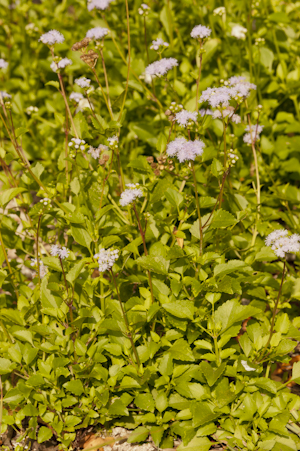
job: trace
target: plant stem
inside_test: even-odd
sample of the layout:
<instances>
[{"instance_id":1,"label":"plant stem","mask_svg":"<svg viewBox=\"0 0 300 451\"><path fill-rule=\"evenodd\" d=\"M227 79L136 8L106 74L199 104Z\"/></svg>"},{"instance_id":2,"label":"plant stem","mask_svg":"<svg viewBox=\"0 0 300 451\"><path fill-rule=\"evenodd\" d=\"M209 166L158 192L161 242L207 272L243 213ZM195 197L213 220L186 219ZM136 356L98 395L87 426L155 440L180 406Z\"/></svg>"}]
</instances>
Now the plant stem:
<instances>
[{"instance_id":1,"label":"plant stem","mask_svg":"<svg viewBox=\"0 0 300 451\"><path fill-rule=\"evenodd\" d=\"M125 91L121 109L119 114L118 121L121 119L124 108L129 86L129 80L131 64L131 49L130 32L129 13L128 0L125 0L126 10L127 31L128 47L128 56L127 71L127 75Z\"/></svg>"},{"instance_id":2,"label":"plant stem","mask_svg":"<svg viewBox=\"0 0 300 451\"><path fill-rule=\"evenodd\" d=\"M253 246L255 243L257 235L257 227L260 215L261 194L261 190L259 172L257 157L255 146L257 136L257 132L259 116L258 116L256 128L254 138L253 137L251 124L250 120L250 116L248 113L248 120L249 128L251 139L251 145L253 153L256 175L256 188L257 208L257 212L256 216L254 232L252 238L251 246Z\"/></svg>"},{"instance_id":3,"label":"plant stem","mask_svg":"<svg viewBox=\"0 0 300 451\"><path fill-rule=\"evenodd\" d=\"M137 219L139 231L142 238L144 250L145 255L147 256L148 254L145 238L145 233L143 230L140 220L135 204L133 204L133 208L135 215ZM148 272L148 277L151 294L151 298L153 304L154 302L153 287L152 282L151 273L148 269L147 274Z\"/></svg>"},{"instance_id":4,"label":"plant stem","mask_svg":"<svg viewBox=\"0 0 300 451\"><path fill-rule=\"evenodd\" d=\"M198 194L197 187L197 183L194 165L194 163L192 160L191 165L193 178L194 184L194 188L196 200L196 204L198 217L199 223L200 243L200 255L202 255L203 251L203 234L201 218L200 204Z\"/></svg>"},{"instance_id":5,"label":"plant stem","mask_svg":"<svg viewBox=\"0 0 300 451\"><path fill-rule=\"evenodd\" d=\"M18 292L14 283L14 276L10 265L6 251L3 240L1 232L1 226L0 229L0 241L2 249L4 256L9 272L11 276L11 282L13 287L16 294L17 300L18 298Z\"/></svg>"},{"instance_id":6,"label":"plant stem","mask_svg":"<svg viewBox=\"0 0 300 451\"><path fill-rule=\"evenodd\" d=\"M65 91L62 77L60 73L58 73L59 82L60 82L61 91L65 104L67 111L69 115L73 130L74 133L77 139L79 138L75 125L73 119L68 103Z\"/></svg>"},{"instance_id":7,"label":"plant stem","mask_svg":"<svg viewBox=\"0 0 300 451\"><path fill-rule=\"evenodd\" d=\"M132 335L130 331L129 323L127 317L126 312L123 305L119 292L116 280L113 272L111 268L110 271L112 275L113 281L116 289L117 295L121 309L122 313L125 323L127 330L127 334L132 346L133 351L135 356L138 367L140 367L140 362L139 358Z\"/></svg>"},{"instance_id":8,"label":"plant stem","mask_svg":"<svg viewBox=\"0 0 300 451\"><path fill-rule=\"evenodd\" d=\"M171 10L170 5L170 0L167 0L167 18L169 27L170 39L170 44L172 48L173 46L173 26Z\"/></svg>"},{"instance_id":9,"label":"plant stem","mask_svg":"<svg viewBox=\"0 0 300 451\"><path fill-rule=\"evenodd\" d=\"M99 86L104 99L106 105L111 119L113 122L114 118L114 117L111 110L106 96L99 79L95 69L90 67L94 75Z\"/></svg>"},{"instance_id":10,"label":"plant stem","mask_svg":"<svg viewBox=\"0 0 300 451\"><path fill-rule=\"evenodd\" d=\"M284 265L283 269L281 282L278 294L273 311L272 316L270 332L268 340L266 344L261 352L262 358L265 351L268 347L271 341L274 329L275 319L279 302L282 289L284 280L286 265L286 261L284 261Z\"/></svg>"},{"instance_id":11,"label":"plant stem","mask_svg":"<svg viewBox=\"0 0 300 451\"><path fill-rule=\"evenodd\" d=\"M103 69L106 86L107 98L108 104L111 111L113 113L112 111L110 98L109 93L109 87L107 74L105 62L103 53L103 49L101 47L100 49L100 54L101 56Z\"/></svg>"},{"instance_id":12,"label":"plant stem","mask_svg":"<svg viewBox=\"0 0 300 451\"><path fill-rule=\"evenodd\" d=\"M74 331L73 321L72 300L70 299L68 286L64 269L63 264L61 257L58 257L59 259L62 270L64 281L66 288L67 292L68 302L66 302L67 306L68 306L69 310L71 325L71 326Z\"/></svg>"},{"instance_id":13,"label":"plant stem","mask_svg":"<svg viewBox=\"0 0 300 451\"><path fill-rule=\"evenodd\" d=\"M199 94L199 86L201 77L202 65L202 60L203 56L202 51L202 39L200 42L200 55L199 72L197 82L196 100L196 111L198 110Z\"/></svg>"},{"instance_id":14,"label":"plant stem","mask_svg":"<svg viewBox=\"0 0 300 451\"><path fill-rule=\"evenodd\" d=\"M39 254L39 232L41 223L42 215L40 215L38 220L38 224L36 238L36 256L37 262L38 274L38 278L39 288L40 290L41 282L40 271Z\"/></svg>"},{"instance_id":15,"label":"plant stem","mask_svg":"<svg viewBox=\"0 0 300 451\"><path fill-rule=\"evenodd\" d=\"M147 57L147 62L149 66L150 61L149 56L149 51L147 41L147 33L146 22L146 18L144 15L144 38L146 51Z\"/></svg>"},{"instance_id":16,"label":"plant stem","mask_svg":"<svg viewBox=\"0 0 300 451\"><path fill-rule=\"evenodd\" d=\"M221 194L222 194L226 179L228 174L229 174L230 170L230 168L228 168L228 170L223 174L222 183L221 189L220 192L216 201L216 203L209 217L205 223L202 227L203 230L208 225L209 221L213 214L219 201Z\"/></svg>"}]
</instances>

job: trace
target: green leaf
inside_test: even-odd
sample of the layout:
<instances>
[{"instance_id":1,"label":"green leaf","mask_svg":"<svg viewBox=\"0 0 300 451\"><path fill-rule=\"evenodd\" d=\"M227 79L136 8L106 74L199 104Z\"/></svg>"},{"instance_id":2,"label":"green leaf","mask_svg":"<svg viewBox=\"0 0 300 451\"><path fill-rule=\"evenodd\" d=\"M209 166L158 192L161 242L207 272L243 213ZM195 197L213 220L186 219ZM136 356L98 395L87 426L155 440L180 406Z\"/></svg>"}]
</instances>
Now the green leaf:
<instances>
[{"instance_id":1,"label":"green leaf","mask_svg":"<svg viewBox=\"0 0 300 451\"><path fill-rule=\"evenodd\" d=\"M0 204L2 207L6 207L7 204L14 198L19 194L27 190L25 189L27 188L12 188L5 190L0 193Z\"/></svg>"},{"instance_id":2,"label":"green leaf","mask_svg":"<svg viewBox=\"0 0 300 451\"><path fill-rule=\"evenodd\" d=\"M293 364L293 365L291 381L293 381L299 384L300 384L300 361L298 361Z\"/></svg>"},{"instance_id":3,"label":"green leaf","mask_svg":"<svg viewBox=\"0 0 300 451\"><path fill-rule=\"evenodd\" d=\"M156 144L156 150L157 148L158 152L163 153L165 151L167 144L167 140L166 136L162 133L160 133Z\"/></svg>"},{"instance_id":4,"label":"green leaf","mask_svg":"<svg viewBox=\"0 0 300 451\"><path fill-rule=\"evenodd\" d=\"M186 361L194 361L195 359L191 349L187 342L182 338L178 340L177 340L169 350L169 352L173 359L177 360Z\"/></svg>"},{"instance_id":5,"label":"green leaf","mask_svg":"<svg viewBox=\"0 0 300 451\"><path fill-rule=\"evenodd\" d=\"M277 390L275 382L269 379L264 377L260 377L252 380L250 380L249 385L253 384L253 385L263 389L273 394L277 394Z\"/></svg>"},{"instance_id":6,"label":"green leaf","mask_svg":"<svg viewBox=\"0 0 300 451\"><path fill-rule=\"evenodd\" d=\"M136 428L130 435L127 440L128 443L133 443L137 442L138 443L143 442L147 439L149 435L149 431L146 427L142 426Z\"/></svg>"},{"instance_id":7,"label":"green leaf","mask_svg":"<svg viewBox=\"0 0 300 451\"><path fill-rule=\"evenodd\" d=\"M52 86L59 90L59 82L57 81L50 81L46 83L45 82L45 86Z\"/></svg>"},{"instance_id":8,"label":"green leaf","mask_svg":"<svg viewBox=\"0 0 300 451\"><path fill-rule=\"evenodd\" d=\"M145 156L139 156L139 157L134 159L134 160L129 163L128 162L128 167L130 167L139 171L147 173L151 173L152 171L152 170Z\"/></svg>"},{"instance_id":9,"label":"green leaf","mask_svg":"<svg viewBox=\"0 0 300 451\"><path fill-rule=\"evenodd\" d=\"M48 427L42 426L41 426L38 433L38 443L42 443L48 440L52 437L53 433L52 432Z\"/></svg>"},{"instance_id":10,"label":"green leaf","mask_svg":"<svg viewBox=\"0 0 300 451\"><path fill-rule=\"evenodd\" d=\"M81 396L84 392L84 388L82 383L80 379L79 381L78 379L76 380L72 380L67 382L63 384L63 387L70 392L77 396Z\"/></svg>"},{"instance_id":11,"label":"green leaf","mask_svg":"<svg viewBox=\"0 0 300 451\"><path fill-rule=\"evenodd\" d=\"M166 311L176 317L184 319L188 319L193 320L194 316L194 309L195 311L194 304L190 301L175 301L175 302L164 304L162 306Z\"/></svg>"},{"instance_id":12,"label":"green leaf","mask_svg":"<svg viewBox=\"0 0 300 451\"><path fill-rule=\"evenodd\" d=\"M116 398L116 399L112 401L112 403L109 408L108 413L111 416L118 416L116 417L123 416L129 416L129 413L127 408L124 404L120 398Z\"/></svg>"},{"instance_id":13,"label":"green leaf","mask_svg":"<svg viewBox=\"0 0 300 451\"><path fill-rule=\"evenodd\" d=\"M0 357L0 375L4 375L12 372L13 367L13 363L8 359Z\"/></svg>"},{"instance_id":14,"label":"green leaf","mask_svg":"<svg viewBox=\"0 0 300 451\"><path fill-rule=\"evenodd\" d=\"M191 409L193 416L193 427L198 427L210 422L217 418L220 414L214 412L210 404L203 402L199 401L201 402L194 401L191 405Z\"/></svg>"},{"instance_id":15,"label":"green leaf","mask_svg":"<svg viewBox=\"0 0 300 451\"><path fill-rule=\"evenodd\" d=\"M237 322L241 322L250 317L261 313L261 310L255 307L249 306L251 305L246 306L240 305L237 300L229 300L218 308L215 313L215 323L222 323L222 333L235 323Z\"/></svg>"},{"instance_id":16,"label":"green leaf","mask_svg":"<svg viewBox=\"0 0 300 451\"><path fill-rule=\"evenodd\" d=\"M219 367L215 368L212 367L208 362L204 361L202 361L199 368L203 373L206 379L208 384L211 388L220 377L224 372L226 367L226 363L222 363Z\"/></svg>"},{"instance_id":17,"label":"green leaf","mask_svg":"<svg viewBox=\"0 0 300 451\"><path fill-rule=\"evenodd\" d=\"M210 440L206 437L194 437L187 445L181 444L177 449L177 451L207 451L211 448L211 444Z\"/></svg>"},{"instance_id":18,"label":"green leaf","mask_svg":"<svg viewBox=\"0 0 300 451\"><path fill-rule=\"evenodd\" d=\"M79 262L75 263L75 264L67 274L66 277L67 281L73 284L79 276L80 273L86 262L86 260L85 259L81 259Z\"/></svg>"},{"instance_id":19,"label":"green leaf","mask_svg":"<svg viewBox=\"0 0 300 451\"><path fill-rule=\"evenodd\" d=\"M13 336L17 338L21 341L24 341L29 343L33 345L33 340L32 333L28 330L27 330L23 329L25 330L20 330L13 332L12 333Z\"/></svg>"},{"instance_id":20,"label":"green leaf","mask_svg":"<svg viewBox=\"0 0 300 451\"><path fill-rule=\"evenodd\" d=\"M179 209L183 204L184 200L184 198L181 193L171 188L168 188L164 193L165 196L168 201L175 207Z\"/></svg>"},{"instance_id":21,"label":"green leaf","mask_svg":"<svg viewBox=\"0 0 300 451\"><path fill-rule=\"evenodd\" d=\"M92 138L91 134L89 132L89 127L85 118L82 112L78 112L74 118L74 122L75 128L80 139L88 138ZM72 132L73 136L76 136L75 130L74 130L72 125Z\"/></svg>"},{"instance_id":22,"label":"green leaf","mask_svg":"<svg viewBox=\"0 0 300 451\"><path fill-rule=\"evenodd\" d=\"M218 228L226 228L233 225L237 222L233 215L227 211L220 209L213 214L213 216L212 221L209 227L213 229Z\"/></svg>"},{"instance_id":23,"label":"green leaf","mask_svg":"<svg viewBox=\"0 0 300 451\"><path fill-rule=\"evenodd\" d=\"M157 409L159 412L163 412L168 406L168 399L166 393L163 391L162 390L157 396L155 400L155 404Z\"/></svg>"},{"instance_id":24,"label":"green leaf","mask_svg":"<svg viewBox=\"0 0 300 451\"><path fill-rule=\"evenodd\" d=\"M169 261L165 260L162 256L157 257L153 257L148 255L149 256L138 257L140 258L136 259L135 263L139 265L143 268L152 272L154 272L160 274L167 275L168 273Z\"/></svg>"},{"instance_id":25,"label":"green leaf","mask_svg":"<svg viewBox=\"0 0 300 451\"><path fill-rule=\"evenodd\" d=\"M135 405L141 409L144 410L152 412L154 412L155 405L153 397L150 393L142 393L138 395L137 395L135 399Z\"/></svg>"},{"instance_id":26,"label":"green leaf","mask_svg":"<svg viewBox=\"0 0 300 451\"><path fill-rule=\"evenodd\" d=\"M89 233L84 227L77 225L72 225L71 228L71 233L76 242L89 249L90 249L90 245L92 241L92 239Z\"/></svg>"},{"instance_id":27,"label":"green leaf","mask_svg":"<svg viewBox=\"0 0 300 451\"><path fill-rule=\"evenodd\" d=\"M229 262L222 264L217 265L214 269L214 275L215 277L219 276L220 277L226 274L229 274L238 270L246 266L246 265L243 261L239 260L230 260Z\"/></svg>"}]
</instances>

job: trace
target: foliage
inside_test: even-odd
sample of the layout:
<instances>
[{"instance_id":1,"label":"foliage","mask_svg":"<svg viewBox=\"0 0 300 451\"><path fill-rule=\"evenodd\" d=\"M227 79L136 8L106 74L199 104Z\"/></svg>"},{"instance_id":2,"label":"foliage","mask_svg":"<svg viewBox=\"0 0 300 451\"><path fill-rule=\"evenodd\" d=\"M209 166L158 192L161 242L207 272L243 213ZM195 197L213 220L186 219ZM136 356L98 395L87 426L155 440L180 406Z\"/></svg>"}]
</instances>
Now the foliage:
<instances>
[{"instance_id":1,"label":"foliage","mask_svg":"<svg viewBox=\"0 0 300 451\"><path fill-rule=\"evenodd\" d=\"M2 434L9 424L21 429L24 417L30 418L25 435L41 443L55 435L62 450L71 449L77 430L91 425L120 426L133 430L129 442L143 442L150 435L158 447L171 448L177 435L184 441L179 450L209 450L214 442L221 442L231 450L299 450L299 397L289 391L286 380L274 381L269 377L278 362L287 364L300 336L300 318L297 314L300 296L299 255L288 255L285 263L263 241L271 231L284 226L294 233L299 230L299 146L300 114L298 105L299 83L299 6L297 2L226 0L226 13L212 13L224 3L214 0L152 1L148 15L139 14L140 1L129 0L129 21L126 15L127 1L115 0L106 11L88 11L84 0L7 1L0 0L1 24L0 54L10 65L0 72L2 86L13 98L1 100L1 136L0 161L2 165L0 275L0 375L3 389ZM199 114L197 124L184 129L175 123L172 102L194 112L199 93L239 74L258 86L245 101L234 105L242 119L241 125ZM166 158L166 145L180 135L205 141L204 153L193 162L179 163L176 158ZM158 37L169 43L162 56L176 58L180 64L163 77L147 82L144 73L146 66L159 58L149 45ZM102 46L91 42L88 48L98 54L95 70L79 57L86 54L71 50L72 45L84 38L88 29L99 26L111 29ZM64 34L65 42L54 47L55 56L69 57L74 63L56 75L50 68L53 50L37 40L41 34L55 28ZM118 204L126 183L139 183L144 196L124 209ZM101 248L121 251L111 270L99 273L96 255ZM243 140L246 125L259 123L264 126L260 139L248 146ZM213 29L211 38L202 43L190 37L191 29L200 23ZM70 253L66 260L50 254L50 243L68 247ZM230 35L235 23L247 28L245 41ZM73 81L82 76L92 79L93 89L80 89ZM107 146L99 159L93 159L87 150L101 144ZM69 143L73 137L87 142L75 152ZM68 98L73 90L85 96L78 104ZM300 382L299 363L293 367L292 382ZM230 148L239 157L235 165L227 159ZM30 258L38 258L35 276ZM120 139L116 145L107 141L115 135Z\"/></svg>"}]
</instances>

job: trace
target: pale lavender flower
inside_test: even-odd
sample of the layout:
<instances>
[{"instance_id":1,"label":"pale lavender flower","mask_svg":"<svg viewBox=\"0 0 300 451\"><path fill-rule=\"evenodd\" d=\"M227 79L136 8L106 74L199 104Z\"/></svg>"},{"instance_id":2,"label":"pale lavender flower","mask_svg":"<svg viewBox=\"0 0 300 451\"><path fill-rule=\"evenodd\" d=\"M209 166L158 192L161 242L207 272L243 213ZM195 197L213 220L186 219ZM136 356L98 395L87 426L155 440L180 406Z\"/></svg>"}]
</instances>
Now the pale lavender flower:
<instances>
[{"instance_id":1,"label":"pale lavender flower","mask_svg":"<svg viewBox=\"0 0 300 451\"><path fill-rule=\"evenodd\" d=\"M200 113L201 117L205 117L203 116L208 115L214 116L212 115L214 114L212 110L203 108L199 110L199 115Z\"/></svg>"},{"instance_id":2,"label":"pale lavender flower","mask_svg":"<svg viewBox=\"0 0 300 451\"><path fill-rule=\"evenodd\" d=\"M60 250L59 248L58 255L62 260L69 257L70 251L70 250L65 247L62 247Z\"/></svg>"},{"instance_id":3,"label":"pale lavender flower","mask_svg":"<svg viewBox=\"0 0 300 451\"><path fill-rule=\"evenodd\" d=\"M141 15L148 15L150 8L147 4L143 3L142 3L140 8L138 9L138 13Z\"/></svg>"},{"instance_id":4,"label":"pale lavender flower","mask_svg":"<svg viewBox=\"0 0 300 451\"><path fill-rule=\"evenodd\" d=\"M166 74L169 70L176 66L178 66L178 62L177 59L173 58L161 58L163 59L154 62L147 66L145 70L145 75L151 78L157 77L161 77L161 76Z\"/></svg>"},{"instance_id":5,"label":"pale lavender flower","mask_svg":"<svg viewBox=\"0 0 300 451\"><path fill-rule=\"evenodd\" d=\"M231 121L236 124L242 123L241 122L241 117L237 114L233 114L231 117Z\"/></svg>"},{"instance_id":6,"label":"pale lavender flower","mask_svg":"<svg viewBox=\"0 0 300 451\"><path fill-rule=\"evenodd\" d=\"M58 62L57 63L53 61L50 66L51 69L55 72L56 72L60 69L62 69L68 66L69 65L73 64L71 60L67 58L63 58Z\"/></svg>"},{"instance_id":7,"label":"pale lavender flower","mask_svg":"<svg viewBox=\"0 0 300 451\"><path fill-rule=\"evenodd\" d=\"M94 255L94 258L97 259L99 266L99 272L102 273L111 268L119 257L119 250L115 249L115 250L110 249L106 250L103 248L101 248L98 253Z\"/></svg>"},{"instance_id":8,"label":"pale lavender flower","mask_svg":"<svg viewBox=\"0 0 300 451\"><path fill-rule=\"evenodd\" d=\"M89 150L88 149L88 154L89 154L93 157L91 158L97 159L99 158L101 153L104 151L108 150L108 147L104 145L100 144L97 149L91 146Z\"/></svg>"},{"instance_id":9,"label":"pale lavender flower","mask_svg":"<svg viewBox=\"0 0 300 451\"><path fill-rule=\"evenodd\" d=\"M231 36L235 37L238 39L245 40L247 31L247 28L244 27L240 25L234 25L232 28L231 32Z\"/></svg>"},{"instance_id":10,"label":"pale lavender flower","mask_svg":"<svg viewBox=\"0 0 300 451\"><path fill-rule=\"evenodd\" d=\"M198 26L195 26L190 34L192 38L204 39L205 38L209 37L211 33L211 29L205 26L201 25L196 25Z\"/></svg>"},{"instance_id":11,"label":"pale lavender flower","mask_svg":"<svg viewBox=\"0 0 300 451\"><path fill-rule=\"evenodd\" d=\"M129 188L127 189L121 193L120 200L120 205L124 207L125 206L129 205L136 200L136 199L144 196L143 189L139 188L139 184L127 184L125 185Z\"/></svg>"},{"instance_id":12,"label":"pale lavender flower","mask_svg":"<svg viewBox=\"0 0 300 451\"><path fill-rule=\"evenodd\" d=\"M102 11L108 8L108 7L112 1L113 0L89 0L87 6L88 11L92 11L94 9L102 10Z\"/></svg>"},{"instance_id":13,"label":"pale lavender flower","mask_svg":"<svg viewBox=\"0 0 300 451\"><path fill-rule=\"evenodd\" d=\"M48 272L48 267L45 265L44 265L43 261L39 259L39 268L40 278L43 278ZM38 260L35 258L31 258L31 262L32 261L30 265L33 267L37 268L38 266Z\"/></svg>"},{"instance_id":14,"label":"pale lavender flower","mask_svg":"<svg viewBox=\"0 0 300 451\"><path fill-rule=\"evenodd\" d=\"M152 45L151 45L150 49L157 50L155 51L159 50L159 47L168 47L169 45L169 43L162 41L164 40L160 38L156 38L158 39L152 41Z\"/></svg>"},{"instance_id":15,"label":"pale lavender flower","mask_svg":"<svg viewBox=\"0 0 300 451\"><path fill-rule=\"evenodd\" d=\"M79 87L84 88L89 88L90 86L90 84L91 80L86 78L87 77L80 77L79 79L75 79L75 82Z\"/></svg>"},{"instance_id":16,"label":"pale lavender flower","mask_svg":"<svg viewBox=\"0 0 300 451\"><path fill-rule=\"evenodd\" d=\"M7 63L4 59L0 58L0 69L6 69L8 66L8 61Z\"/></svg>"},{"instance_id":17,"label":"pale lavender flower","mask_svg":"<svg viewBox=\"0 0 300 451\"><path fill-rule=\"evenodd\" d=\"M64 37L59 31L55 30L52 30L42 35L39 40L40 41L45 44L52 46L56 44L63 43L65 39Z\"/></svg>"},{"instance_id":18,"label":"pale lavender flower","mask_svg":"<svg viewBox=\"0 0 300 451\"><path fill-rule=\"evenodd\" d=\"M260 134L262 131L264 126L257 125L253 125L252 124L251 129L249 125L244 129L249 132L244 135L243 140L246 144L251 145L253 141L253 143L254 143L260 139Z\"/></svg>"},{"instance_id":19,"label":"pale lavender flower","mask_svg":"<svg viewBox=\"0 0 300 451\"><path fill-rule=\"evenodd\" d=\"M109 31L109 29L100 27L96 27L87 31L86 36L88 38L99 40L103 39L107 34Z\"/></svg>"},{"instance_id":20,"label":"pale lavender flower","mask_svg":"<svg viewBox=\"0 0 300 451\"><path fill-rule=\"evenodd\" d=\"M189 121L197 122L197 118L198 114L197 112L190 112L186 110L179 111L181 112L176 113L175 118L176 122L182 126L186 127Z\"/></svg>"},{"instance_id":21,"label":"pale lavender flower","mask_svg":"<svg viewBox=\"0 0 300 451\"><path fill-rule=\"evenodd\" d=\"M300 252L300 237L297 233L287 237L288 231L284 229L279 229L270 233L267 237L265 241L266 245L271 247L274 252L277 256L281 258L285 258L286 253L295 253Z\"/></svg>"},{"instance_id":22,"label":"pale lavender flower","mask_svg":"<svg viewBox=\"0 0 300 451\"><path fill-rule=\"evenodd\" d=\"M224 87L214 88L208 88L204 91L203 91L201 96L200 98L200 102L203 102L208 101L211 106L215 108L220 106L225 107L229 105L229 101L230 101L234 94L233 88L229 88L225 86Z\"/></svg>"},{"instance_id":23,"label":"pale lavender flower","mask_svg":"<svg viewBox=\"0 0 300 451\"><path fill-rule=\"evenodd\" d=\"M60 247L57 245L52 245L50 253L53 256L57 256L59 255Z\"/></svg>"},{"instance_id":24,"label":"pale lavender flower","mask_svg":"<svg viewBox=\"0 0 300 451\"><path fill-rule=\"evenodd\" d=\"M189 141L184 138L179 137L169 143L167 147L167 153L170 157L177 156L179 162L190 161L194 161L197 156L201 156L203 152L205 145L202 140Z\"/></svg>"},{"instance_id":25,"label":"pale lavender flower","mask_svg":"<svg viewBox=\"0 0 300 451\"><path fill-rule=\"evenodd\" d=\"M69 99L75 101L77 103L81 102L79 101L85 98L84 97L81 93L76 92L72 92L69 97Z\"/></svg>"}]
</instances>

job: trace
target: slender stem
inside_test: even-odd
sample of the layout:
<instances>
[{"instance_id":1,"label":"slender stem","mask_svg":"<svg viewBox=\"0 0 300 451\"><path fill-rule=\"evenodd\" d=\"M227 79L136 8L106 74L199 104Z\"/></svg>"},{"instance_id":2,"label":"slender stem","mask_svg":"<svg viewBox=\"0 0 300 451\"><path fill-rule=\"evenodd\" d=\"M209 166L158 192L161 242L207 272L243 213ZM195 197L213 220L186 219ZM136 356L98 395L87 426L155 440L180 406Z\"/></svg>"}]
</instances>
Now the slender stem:
<instances>
[{"instance_id":1,"label":"slender stem","mask_svg":"<svg viewBox=\"0 0 300 451\"><path fill-rule=\"evenodd\" d=\"M216 360L217 366L220 366L220 358L218 346L217 339L217 337L213 336L214 344L215 348Z\"/></svg>"},{"instance_id":2,"label":"slender stem","mask_svg":"<svg viewBox=\"0 0 300 451\"><path fill-rule=\"evenodd\" d=\"M250 78L251 83L253 80L253 65L252 46L252 28L251 30L252 24L252 19L251 15L252 5L252 0L250 0L248 4L249 4L249 11L247 15L247 23L248 33L247 31L248 39L248 44L249 58Z\"/></svg>"},{"instance_id":3,"label":"slender stem","mask_svg":"<svg viewBox=\"0 0 300 451\"><path fill-rule=\"evenodd\" d=\"M252 247L255 243L257 235L257 227L259 219L260 214L261 194L261 190L259 172L257 157L257 155L255 146L257 135L258 125L258 121L257 119L257 123L254 137L253 137L251 124L250 120L250 116L248 113L248 120L249 128L251 139L251 145L253 153L255 167L256 175L256 188L257 208L256 219L255 223L255 227L252 239L251 245ZM259 120L259 115L258 118Z\"/></svg>"},{"instance_id":4,"label":"slender stem","mask_svg":"<svg viewBox=\"0 0 300 451\"><path fill-rule=\"evenodd\" d=\"M147 41L147 33L146 22L146 18L144 15L144 37L145 45L147 56L147 62L149 66L150 61L149 56L149 51Z\"/></svg>"},{"instance_id":5,"label":"slender stem","mask_svg":"<svg viewBox=\"0 0 300 451\"><path fill-rule=\"evenodd\" d=\"M129 13L128 0L125 0L126 8L126 14L127 28L128 48L128 52L127 75L125 91L121 109L119 114L118 121L121 119L124 108L129 86L129 80L131 64L131 49L130 34L130 30Z\"/></svg>"},{"instance_id":6,"label":"slender stem","mask_svg":"<svg viewBox=\"0 0 300 451\"><path fill-rule=\"evenodd\" d=\"M225 124L224 117L223 120L223 133L224 151L224 172L226 168L227 158L227 148L226 135L227 127ZM222 184L221 191L220 190L219 208L220 209L222 208L223 196L224 188L224 184Z\"/></svg>"},{"instance_id":7,"label":"slender stem","mask_svg":"<svg viewBox=\"0 0 300 451\"><path fill-rule=\"evenodd\" d=\"M40 215L38 220L38 224L36 238L36 256L37 262L38 274L38 278L39 288L40 290L41 282L40 270L39 255L39 235L40 227L41 223L42 215Z\"/></svg>"},{"instance_id":8,"label":"slender stem","mask_svg":"<svg viewBox=\"0 0 300 451\"><path fill-rule=\"evenodd\" d=\"M101 195L100 201L99 210L101 210L102 206L104 191L105 185L110 175L112 168L114 153L114 149L112 152L111 160L108 173L106 177L103 179Z\"/></svg>"},{"instance_id":9,"label":"slender stem","mask_svg":"<svg viewBox=\"0 0 300 451\"><path fill-rule=\"evenodd\" d=\"M92 71L100 88L102 94L104 98L105 103L107 107L110 117L113 122L114 118L114 117L111 110L109 105L108 102L107 98L101 84L97 74L95 68L91 68Z\"/></svg>"},{"instance_id":10,"label":"slender stem","mask_svg":"<svg viewBox=\"0 0 300 451\"><path fill-rule=\"evenodd\" d=\"M172 48L173 46L173 28L172 17L170 5L170 0L167 0L167 17L169 28L170 38L170 42Z\"/></svg>"},{"instance_id":11,"label":"slender stem","mask_svg":"<svg viewBox=\"0 0 300 451\"><path fill-rule=\"evenodd\" d=\"M1 434L2 426L3 410L3 392L2 379L0 374L0 432Z\"/></svg>"},{"instance_id":12,"label":"slender stem","mask_svg":"<svg viewBox=\"0 0 300 451\"><path fill-rule=\"evenodd\" d=\"M73 319L72 302L73 304L72 299L70 299L68 286L64 269L63 264L61 257L59 257L59 259L62 270L64 281L66 288L68 300L66 303L69 309L70 318L71 324L72 329L74 329L73 323Z\"/></svg>"},{"instance_id":13,"label":"slender stem","mask_svg":"<svg viewBox=\"0 0 300 451\"><path fill-rule=\"evenodd\" d=\"M11 282L14 288L14 290L16 294L17 300L18 298L18 292L14 283L14 276L10 265L6 251L3 240L1 232L1 227L0 229L0 241L2 249L5 259L9 272L11 276Z\"/></svg>"},{"instance_id":14,"label":"slender stem","mask_svg":"<svg viewBox=\"0 0 300 451\"><path fill-rule=\"evenodd\" d=\"M135 356L138 367L140 367L140 362L139 358L135 345L132 335L130 331L129 323L127 317L126 312L123 305L122 300L121 300L117 284L114 273L113 273L112 269L110 269L116 290L118 298L122 313L126 326L127 330L127 334L132 346L133 351Z\"/></svg>"},{"instance_id":15,"label":"slender stem","mask_svg":"<svg viewBox=\"0 0 300 451\"><path fill-rule=\"evenodd\" d=\"M105 62L103 53L103 49L101 47L100 49L100 54L101 56L103 69L106 86L107 98L108 104L111 111L113 113L112 111L110 98L109 93L109 87L107 74Z\"/></svg>"},{"instance_id":16,"label":"slender stem","mask_svg":"<svg viewBox=\"0 0 300 451\"><path fill-rule=\"evenodd\" d=\"M202 65L202 60L203 56L202 51L202 39L200 42L200 55L199 72L197 82L196 100L196 111L198 110L199 94L199 86L201 77Z\"/></svg>"},{"instance_id":17,"label":"slender stem","mask_svg":"<svg viewBox=\"0 0 300 451\"><path fill-rule=\"evenodd\" d=\"M68 194L69 176L69 163L67 159L68 159L68 148L69 148L68 144L69 126L68 115L68 111L66 107L66 117L65 136L65 164L66 176L67 192Z\"/></svg>"},{"instance_id":18,"label":"slender stem","mask_svg":"<svg viewBox=\"0 0 300 451\"><path fill-rule=\"evenodd\" d=\"M75 125L73 119L68 103L65 91L62 77L60 73L58 73L59 82L60 82L61 91L65 104L67 111L69 115L73 130L74 133L77 139L79 138Z\"/></svg>"},{"instance_id":19,"label":"slender stem","mask_svg":"<svg viewBox=\"0 0 300 451\"><path fill-rule=\"evenodd\" d=\"M284 265L283 269L281 282L278 294L273 311L272 316L270 332L268 340L266 344L261 352L262 357L265 351L268 347L271 341L274 329L275 319L279 302L284 280L286 265L286 261L284 261Z\"/></svg>"},{"instance_id":20,"label":"slender stem","mask_svg":"<svg viewBox=\"0 0 300 451\"><path fill-rule=\"evenodd\" d=\"M220 198L222 194L226 179L228 174L229 174L230 170L230 167L224 174L223 176L221 189L217 199L216 202L216 203L209 217L205 223L202 227L203 230L208 224L215 210Z\"/></svg>"},{"instance_id":21,"label":"slender stem","mask_svg":"<svg viewBox=\"0 0 300 451\"><path fill-rule=\"evenodd\" d=\"M197 213L198 215L199 223L200 243L200 255L202 255L203 249L203 234L201 218L200 205L197 188L197 183L195 171L194 162L191 162L192 173L193 177L194 184L194 188L196 200Z\"/></svg>"},{"instance_id":22,"label":"slender stem","mask_svg":"<svg viewBox=\"0 0 300 451\"><path fill-rule=\"evenodd\" d=\"M142 238L144 250L145 255L147 256L148 254L145 238L145 233L143 230L140 220L135 204L133 204L133 208L138 224L139 231ZM153 287L152 282L151 273L148 269L147 274L148 272L148 277L151 294L151 298L153 304L154 302Z\"/></svg>"}]
</instances>

